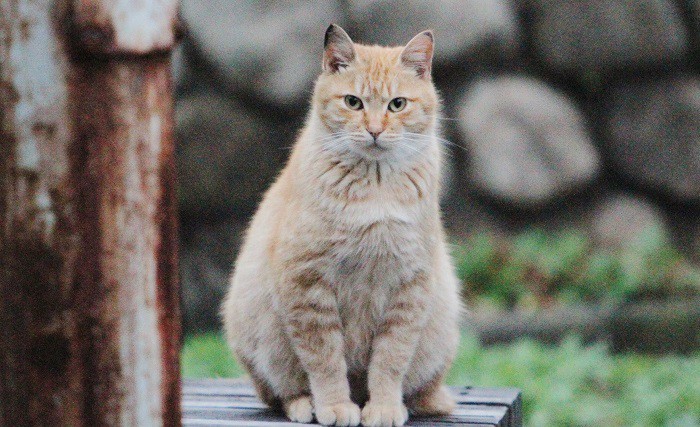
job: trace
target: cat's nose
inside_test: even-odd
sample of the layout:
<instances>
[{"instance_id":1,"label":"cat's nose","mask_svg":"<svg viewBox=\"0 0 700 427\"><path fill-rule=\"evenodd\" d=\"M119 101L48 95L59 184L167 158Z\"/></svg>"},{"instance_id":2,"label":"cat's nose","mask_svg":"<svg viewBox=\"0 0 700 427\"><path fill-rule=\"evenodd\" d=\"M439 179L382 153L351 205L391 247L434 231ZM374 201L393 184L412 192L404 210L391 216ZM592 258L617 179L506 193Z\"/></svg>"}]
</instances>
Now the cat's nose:
<instances>
[{"instance_id":1,"label":"cat's nose","mask_svg":"<svg viewBox=\"0 0 700 427\"><path fill-rule=\"evenodd\" d=\"M381 130L377 131L369 131L368 129L368 131L375 141L377 140L379 136L382 132Z\"/></svg>"}]
</instances>

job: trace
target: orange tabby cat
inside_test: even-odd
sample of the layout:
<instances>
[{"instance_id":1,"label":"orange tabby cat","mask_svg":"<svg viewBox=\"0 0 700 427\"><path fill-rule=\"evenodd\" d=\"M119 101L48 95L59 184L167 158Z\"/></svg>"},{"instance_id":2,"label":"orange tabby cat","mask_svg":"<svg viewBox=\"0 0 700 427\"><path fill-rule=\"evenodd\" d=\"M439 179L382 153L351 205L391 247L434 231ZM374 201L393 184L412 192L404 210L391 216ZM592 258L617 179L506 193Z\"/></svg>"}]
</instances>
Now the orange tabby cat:
<instances>
[{"instance_id":1,"label":"orange tabby cat","mask_svg":"<svg viewBox=\"0 0 700 427\"><path fill-rule=\"evenodd\" d=\"M433 34L428 31L419 34L404 47L390 48L355 44L341 28L332 24L326 32L323 71L315 86L311 112L286 167L266 195L251 224L237 262L223 310L226 332L236 355L249 372L261 398L270 405L281 405L291 421L310 422L314 415L321 425L401 426L408 420L408 410L422 414L450 413L455 403L442 382L458 345L458 321L460 310L458 287L441 222L439 204L442 158L437 129L439 102L431 77Z\"/></svg>"}]
</instances>

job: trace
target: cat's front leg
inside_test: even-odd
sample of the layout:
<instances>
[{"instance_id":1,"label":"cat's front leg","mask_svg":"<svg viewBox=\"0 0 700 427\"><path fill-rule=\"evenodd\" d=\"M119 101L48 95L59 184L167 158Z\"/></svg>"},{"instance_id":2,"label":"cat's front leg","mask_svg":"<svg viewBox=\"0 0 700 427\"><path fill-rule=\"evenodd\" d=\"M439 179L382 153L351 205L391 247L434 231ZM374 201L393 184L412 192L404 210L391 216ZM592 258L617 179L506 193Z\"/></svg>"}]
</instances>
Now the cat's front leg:
<instances>
[{"instance_id":1,"label":"cat's front leg","mask_svg":"<svg viewBox=\"0 0 700 427\"><path fill-rule=\"evenodd\" d=\"M362 411L362 425L367 426L401 426L408 420L408 411L403 402L402 388L404 378L417 347L419 337L427 319L428 303L426 296L430 278L426 273L417 273L413 280L402 285L395 292L384 315L382 323L373 341L372 352L368 374L368 389L370 398Z\"/></svg>"},{"instance_id":2,"label":"cat's front leg","mask_svg":"<svg viewBox=\"0 0 700 427\"><path fill-rule=\"evenodd\" d=\"M292 278L284 284L280 300L280 307L285 328L300 362L307 374L317 421L323 425L357 426L360 422L360 408L351 401L346 362L344 355L344 339L342 333L342 327L335 295L329 284L322 280L319 276L307 273Z\"/></svg>"}]
</instances>

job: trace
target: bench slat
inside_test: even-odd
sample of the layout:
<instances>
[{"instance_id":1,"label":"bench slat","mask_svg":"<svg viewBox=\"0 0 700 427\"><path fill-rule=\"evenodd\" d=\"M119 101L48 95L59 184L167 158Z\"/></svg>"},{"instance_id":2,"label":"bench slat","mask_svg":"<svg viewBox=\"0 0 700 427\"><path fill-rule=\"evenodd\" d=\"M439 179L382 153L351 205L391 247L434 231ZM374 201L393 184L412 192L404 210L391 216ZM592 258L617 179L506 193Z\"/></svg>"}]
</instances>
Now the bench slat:
<instances>
[{"instance_id":1,"label":"bench slat","mask_svg":"<svg viewBox=\"0 0 700 427\"><path fill-rule=\"evenodd\" d=\"M187 427L226 426L254 427L258 426L271 427L285 427L296 426L301 427L318 426L315 424L304 424L288 422L253 421L248 420L244 421L229 420L183 419L183 426ZM458 424L450 423L428 421L430 422L415 421L417 422L410 422L405 426L410 427L440 427L455 426L478 427L495 427L491 424L469 423L462 423Z\"/></svg>"},{"instance_id":2,"label":"bench slat","mask_svg":"<svg viewBox=\"0 0 700 427\"><path fill-rule=\"evenodd\" d=\"M282 413L271 409L258 400L251 385L245 381L233 379L210 379L206 380L185 380L183 386L183 426L261 426L282 427L307 426L311 424L290 423ZM454 412L448 416L436 418L420 418L412 416L407 426L491 426L506 427L522 425L522 416L520 392L516 389L503 388L455 387L451 389L455 396L458 405Z\"/></svg>"}]
</instances>

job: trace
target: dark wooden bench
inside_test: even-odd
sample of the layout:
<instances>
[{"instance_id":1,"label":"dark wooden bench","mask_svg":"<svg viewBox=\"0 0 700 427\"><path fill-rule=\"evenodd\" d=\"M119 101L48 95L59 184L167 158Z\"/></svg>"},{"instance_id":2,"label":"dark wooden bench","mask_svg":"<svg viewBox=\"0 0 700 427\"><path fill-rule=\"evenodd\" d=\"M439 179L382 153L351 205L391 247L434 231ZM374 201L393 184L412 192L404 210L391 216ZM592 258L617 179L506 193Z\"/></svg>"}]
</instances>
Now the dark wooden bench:
<instances>
[{"instance_id":1,"label":"dark wooden bench","mask_svg":"<svg viewBox=\"0 0 700 427\"><path fill-rule=\"evenodd\" d=\"M270 409L257 399L252 388L248 383L238 380L184 380L183 393L183 426L198 426L302 426L311 424L290 423L282 413ZM423 418L411 417L407 426L437 426L446 425L469 426L497 426L501 427L522 426L521 396L517 389L504 388L456 387L452 389L458 401L458 407L451 416L436 418Z\"/></svg>"}]
</instances>

